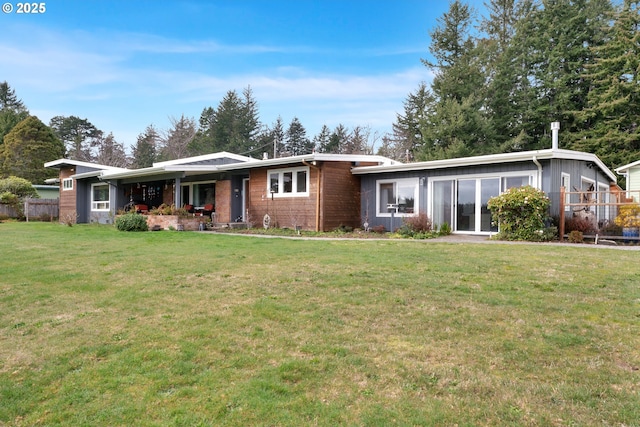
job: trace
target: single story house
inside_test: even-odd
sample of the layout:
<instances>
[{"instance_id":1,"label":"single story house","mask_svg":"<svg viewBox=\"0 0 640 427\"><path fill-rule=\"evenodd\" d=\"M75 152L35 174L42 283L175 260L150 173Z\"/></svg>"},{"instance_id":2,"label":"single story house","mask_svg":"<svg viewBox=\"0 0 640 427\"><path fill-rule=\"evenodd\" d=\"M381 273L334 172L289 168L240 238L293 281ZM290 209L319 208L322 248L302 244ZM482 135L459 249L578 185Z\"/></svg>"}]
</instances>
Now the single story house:
<instances>
[{"instance_id":1,"label":"single story house","mask_svg":"<svg viewBox=\"0 0 640 427\"><path fill-rule=\"evenodd\" d=\"M397 163L385 157L368 155L340 155L315 153L297 156L259 160L226 152L155 163L151 167L139 169L122 169L64 159L47 162L44 166L60 170L60 218L76 215L79 223L97 222L112 223L116 214L129 206L144 206L144 211L163 205L187 206L197 212L212 213L216 223L246 222L255 225L262 224L267 214L271 226L327 231L343 226L360 227L360 179L351 173L352 167L386 165Z\"/></svg>"},{"instance_id":2,"label":"single story house","mask_svg":"<svg viewBox=\"0 0 640 427\"><path fill-rule=\"evenodd\" d=\"M488 200L512 187L530 185L544 191L551 199L551 216L559 217L560 188L564 186L567 191L599 191L609 193L611 186L615 186L616 177L597 156L588 153L553 148L541 150L508 153L402 164L356 167L351 172L361 178L361 210L369 226L383 225L388 229L394 229L402 225L402 218L422 212L427 214L436 227L447 223L455 233L488 234L498 231L496 225L492 223L491 214L487 207Z\"/></svg>"},{"instance_id":3,"label":"single story house","mask_svg":"<svg viewBox=\"0 0 640 427\"><path fill-rule=\"evenodd\" d=\"M362 155L315 154L260 160L224 152L158 163L143 169L122 169L64 159L49 162L44 166L60 169L60 218L75 213L79 223L94 222L111 223L119 211L132 204L143 205L149 209L162 204L193 207L195 212L213 212L214 223L246 222L259 227L267 217L271 226L327 231L341 227L384 226L387 230L399 227L404 217L426 213L437 227L447 222L455 233L487 234L497 231L487 208L488 199L512 187L530 185L543 190L551 197L553 216L558 216L560 189L604 192L615 186L616 176L594 154L560 149L556 145L549 149L403 164L381 156Z\"/></svg>"}]
</instances>

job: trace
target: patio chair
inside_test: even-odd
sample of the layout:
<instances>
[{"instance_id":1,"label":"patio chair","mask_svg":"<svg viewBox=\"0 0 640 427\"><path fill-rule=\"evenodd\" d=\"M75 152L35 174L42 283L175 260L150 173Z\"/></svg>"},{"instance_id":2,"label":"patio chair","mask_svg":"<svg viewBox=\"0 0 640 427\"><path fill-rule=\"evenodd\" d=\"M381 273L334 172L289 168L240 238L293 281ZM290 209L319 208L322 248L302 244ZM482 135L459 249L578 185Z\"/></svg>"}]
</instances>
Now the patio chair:
<instances>
[{"instance_id":1,"label":"patio chair","mask_svg":"<svg viewBox=\"0 0 640 427\"><path fill-rule=\"evenodd\" d=\"M202 212L203 216L210 216L214 211L214 205L212 204L206 204L203 206L203 210Z\"/></svg>"},{"instance_id":2,"label":"patio chair","mask_svg":"<svg viewBox=\"0 0 640 427\"><path fill-rule=\"evenodd\" d=\"M183 206L185 210L189 213L194 213L194 209L193 205L187 204L186 204Z\"/></svg>"}]
</instances>

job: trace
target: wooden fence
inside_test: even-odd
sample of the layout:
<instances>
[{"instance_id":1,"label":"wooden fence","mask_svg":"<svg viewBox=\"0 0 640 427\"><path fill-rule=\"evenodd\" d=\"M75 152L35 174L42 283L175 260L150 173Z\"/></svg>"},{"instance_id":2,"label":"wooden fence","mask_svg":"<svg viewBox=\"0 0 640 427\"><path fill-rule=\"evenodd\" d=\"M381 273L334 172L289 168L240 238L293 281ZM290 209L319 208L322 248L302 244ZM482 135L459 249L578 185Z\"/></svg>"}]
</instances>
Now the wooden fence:
<instances>
[{"instance_id":1,"label":"wooden fence","mask_svg":"<svg viewBox=\"0 0 640 427\"><path fill-rule=\"evenodd\" d=\"M27 221L36 219L39 220L52 220L59 217L59 199L43 199L27 198L24 202L24 215ZM5 204L0 204L0 216L5 216L11 218L17 218L19 215L12 206Z\"/></svg>"},{"instance_id":2,"label":"wooden fence","mask_svg":"<svg viewBox=\"0 0 640 427\"><path fill-rule=\"evenodd\" d=\"M616 221L621 212L623 206L637 205L640 200L640 191L567 191L561 186L560 196L559 236L561 240L571 231L580 231L584 233L585 237L602 238L631 242L640 240L637 236L625 234L625 230L620 221Z\"/></svg>"}]
</instances>

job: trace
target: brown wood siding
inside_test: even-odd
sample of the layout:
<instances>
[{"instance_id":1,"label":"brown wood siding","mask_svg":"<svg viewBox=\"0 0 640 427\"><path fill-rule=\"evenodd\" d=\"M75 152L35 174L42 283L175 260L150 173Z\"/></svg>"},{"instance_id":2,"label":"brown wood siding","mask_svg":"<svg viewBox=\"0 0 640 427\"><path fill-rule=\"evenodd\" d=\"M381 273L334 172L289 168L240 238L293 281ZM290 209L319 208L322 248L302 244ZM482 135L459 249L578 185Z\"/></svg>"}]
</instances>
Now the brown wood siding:
<instances>
[{"instance_id":1,"label":"brown wood siding","mask_svg":"<svg viewBox=\"0 0 640 427\"><path fill-rule=\"evenodd\" d=\"M355 228L360 227L361 223L360 212L360 180L359 176L354 176L351 172L352 165L348 162L324 162L321 166L322 170L321 219L321 230L326 231L331 231L343 225Z\"/></svg>"},{"instance_id":2,"label":"brown wood siding","mask_svg":"<svg viewBox=\"0 0 640 427\"><path fill-rule=\"evenodd\" d=\"M298 226L305 230L315 230L315 213L317 181L317 171L310 167L309 182L309 197L276 197L272 200L271 195L267 190L267 168L251 170L250 177L248 209L249 213L249 221L255 227L261 227L265 214L270 214L272 227L291 228Z\"/></svg>"},{"instance_id":3,"label":"brown wood siding","mask_svg":"<svg viewBox=\"0 0 640 427\"><path fill-rule=\"evenodd\" d=\"M216 222L225 223L231 222L231 180L218 180L215 185L215 202Z\"/></svg>"},{"instance_id":4,"label":"brown wood siding","mask_svg":"<svg viewBox=\"0 0 640 427\"><path fill-rule=\"evenodd\" d=\"M77 183L75 179L73 181L73 190L62 190L62 184L63 180L75 174L75 168L65 167L60 169L60 189L59 212L60 221L66 221L72 218L75 218L77 214L77 209L76 205L77 201Z\"/></svg>"}]
</instances>

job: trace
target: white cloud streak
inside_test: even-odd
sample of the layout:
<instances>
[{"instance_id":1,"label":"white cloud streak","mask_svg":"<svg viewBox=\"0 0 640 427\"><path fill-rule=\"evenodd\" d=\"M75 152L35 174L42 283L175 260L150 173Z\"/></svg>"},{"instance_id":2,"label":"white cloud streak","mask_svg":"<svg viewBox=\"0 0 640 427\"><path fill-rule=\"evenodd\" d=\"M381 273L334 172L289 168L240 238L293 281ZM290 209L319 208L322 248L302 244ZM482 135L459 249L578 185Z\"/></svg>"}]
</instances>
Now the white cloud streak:
<instances>
[{"instance_id":1,"label":"white cloud streak","mask_svg":"<svg viewBox=\"0 0 640 427\"><path fill-rule=\"evenodd\" d=\"M321 72L303 67L260 68L259 61L250 70L240 69L221 73L178 63L166 63L163 58L156 58L151 65L137 57L143 53L157 56L177 54L191 58L203 53L213 55L205 60L215 62L216 53L240 55L267 55L274 52L292 52L305 49L300 47L238 46L225 46L212 41L184 42L151 35L132 33L104 34L89 34L84 32L62 33L37 28L16 27L7 29L10 34L29 32L30 36L19 45L0 40L0 80L6 80L31 110L53 115L75 115L86 117L105 131L111 131L126 144L135 144L135 136L151 123L161 128L168 125L168 117L183 114L198 118L203 108L217 105L227 91L251 87L259 104L262 121L270 125L280 114L286 122L296 115L313 135L323 123L333 128L336 124L371 126L378 129L390 128L396 112L402 110L402 102L420 81L429 81L432 77L426 68L419 66L413 68L385 73L355 74L351 72ZM17 40L14 36L3 40ZM51 117L41 117L45 122Z\"/></svg>"}]
</instances>

